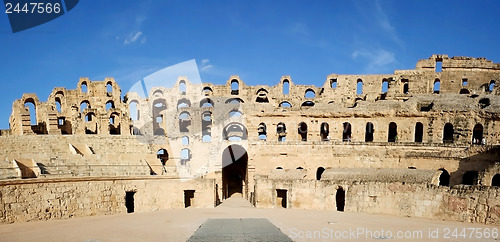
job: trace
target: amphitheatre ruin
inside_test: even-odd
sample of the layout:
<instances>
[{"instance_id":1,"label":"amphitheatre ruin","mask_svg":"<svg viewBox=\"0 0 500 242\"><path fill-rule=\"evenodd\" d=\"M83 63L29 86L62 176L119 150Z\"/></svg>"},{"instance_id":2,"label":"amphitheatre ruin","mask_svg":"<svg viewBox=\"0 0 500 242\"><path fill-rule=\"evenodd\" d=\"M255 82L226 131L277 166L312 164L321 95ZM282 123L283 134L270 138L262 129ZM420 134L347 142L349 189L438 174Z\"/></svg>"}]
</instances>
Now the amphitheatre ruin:
<instances>
[{"instance_id":1,"label":"amphitheatre ruin","mask_svg":"<svg viewBox=\"0 0 500 242\"><path fill-rule=\"evenodd\" d=\"M393 74L359 75L329 74L323 86L295 85L290 76L283 76L275 86L262 85L248 86L237 76L231 76L224 85L193 83L186 77L179 76L173 87L152 87L145 97L133 92L123 94L113 77L98 82L81 77L74 89L56 87L44 102L35 94L26 94L13 102L9 130L0 130L0 224L149 211L173 208L215 208L231 196L240 195L256 208L273 208L327 210L453 221L500 226L500 90L497 85L500 80L500 64L482 58L434 56L417 62L414 70L395 70Z\"/></svg>"}]
</instances>

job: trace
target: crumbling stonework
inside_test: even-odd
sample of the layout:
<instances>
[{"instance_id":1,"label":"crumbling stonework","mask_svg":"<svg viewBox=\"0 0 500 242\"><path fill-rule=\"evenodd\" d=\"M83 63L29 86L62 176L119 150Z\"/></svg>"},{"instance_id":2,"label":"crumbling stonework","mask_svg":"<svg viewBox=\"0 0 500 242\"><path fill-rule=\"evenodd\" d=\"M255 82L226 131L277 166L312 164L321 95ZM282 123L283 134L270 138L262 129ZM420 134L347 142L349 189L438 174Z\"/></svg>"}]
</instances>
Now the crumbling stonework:
<instances>
[{"instance_id":1,"label":"crumbling stonework","mask_svg":"<svg viewBox=\"0 0 500 242\"><path fill-rule=\"evenodd\" d=\"M143 96L131 91L121 99L121 90L112 78L95 82L82 77L74 91L56 87L46 102L41 102L35 94L27 94L14 102L10 122L10 130L0 131L0 178L65 178L69 177L148 176L152 175L190 179L199 178L213 180L215 185L211 189L217 203L235 193L240 193L259 207L277 207L327 209L338 209L335 197L340 185L344 203L342 210L410 216L498 224L498 191L500 184L500 91L496 85L500 80L500 64L480 58L433 55L429 59L419 60L414 70L397 70L392 74L366 75L347 75L329 74L321 87L294 84L290 76L283 76L275 86L264 85L248 86L237 76L231 76L223 86L206 83L195 84L180 75L172 87L154 87ZM414 201L406 201L414 195Z\"/></svg>"}]
</instances>

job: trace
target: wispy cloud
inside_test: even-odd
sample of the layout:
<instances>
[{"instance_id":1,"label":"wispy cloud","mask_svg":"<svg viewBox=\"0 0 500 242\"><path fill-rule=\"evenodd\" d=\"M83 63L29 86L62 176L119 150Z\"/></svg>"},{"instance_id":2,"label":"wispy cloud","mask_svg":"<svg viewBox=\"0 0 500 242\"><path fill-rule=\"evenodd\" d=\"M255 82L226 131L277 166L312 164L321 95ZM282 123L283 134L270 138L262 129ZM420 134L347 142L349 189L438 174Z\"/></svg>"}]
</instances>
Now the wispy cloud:
<instances>
[{"instance_id":1,"label":"wispy cloud","mask_svg":"<svg viewBox=\"0 0 500 242\"><path fill-rule=\"evenodd\" d=\"M375 15L375 19L382 30L386 31L391 37L393 41L397 44L401 46L403 46L403 44L401 40L398 35L397 31L391 23L388 17L379 1L375 1L375 9L374 13Z\"/></svg>"},{"instance_id":2,"label":"wispy cloud","mask_svg":"<svg viewBox=\"0 0 500 242\"><path fill-rule=\"evenodd\" d=\"M124 45L128 45L134 43L139 40L142 44L144 40L145 42L145 38L139 38L144 34L140 31L134 31L130 33L124 41L123 43Z\"/></svg>"},{"instance_id":3,"label":"wispy cloud","mask_svg":"<svg viewBox=\"0 0 500 242\"><path fill-rule=\"evenodd\" d=\"M364 70L365 73L378 73L385 72L390 69L391 69L388 65L392 64L396 62L395 53L382 49L370 51L366 50L357 50L352 53L352 59L364 59L367 63Z\"/></svg>"},{"instance_id":4,"label":"wispy cloud","mask_svg":"<svg viewBox=\"0 0 500 242\"><path fill-rule=\"evenodd\" d=\"M205 72L213 68L214 66L208 63L211 61L208 59L203 59L201 62L200 72L201 71Z\"/></svg>"},{"instance_id":5,"label":"wispy cloud","mask_svg":"<svg viewBox=\"0 0 500 242\"><path fill-rule=\"evenodd\" d=\"M128 45L136 43L145 44L147 40L147 39L143 32L141 31L143 23L146 19L143 15L139 15L135 17L134 25L134 29L137 29L133 31L132 31L124 38L123 45ZM118 41L119 37L117 37Z\"/></svg>"}]
</instances>

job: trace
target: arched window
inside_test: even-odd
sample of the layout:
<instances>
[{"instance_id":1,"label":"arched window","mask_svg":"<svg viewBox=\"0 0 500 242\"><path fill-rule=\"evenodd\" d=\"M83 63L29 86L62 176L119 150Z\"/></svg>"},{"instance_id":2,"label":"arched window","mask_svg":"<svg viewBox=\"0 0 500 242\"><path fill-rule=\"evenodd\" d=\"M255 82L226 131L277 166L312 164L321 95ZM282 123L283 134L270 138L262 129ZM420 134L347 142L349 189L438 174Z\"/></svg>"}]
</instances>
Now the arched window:
<instances>
[{"instance_id":1,"label":"arched window","mask_svg":"<svg viewBox=\"0 0 500 242\"><path fill-rule=\"evenodd\" d=\"M496 82L495 84L495 80L491 80L489 84L488 89L489 92L493 92L493 90L495 86Z\"/></svg>"},{"instance_id":2,"label":"arched window","mask_svg":"<svg viewBox=\"0 0 500 242\"><path fill-rule=\"evenodd\" d=\"M317 180L321 180L321 177L323 173L325 170L326 169L322 167L318 167L317 170L316 174L316 178Z\"/></svg>"},{"instance_id":3,"label":"arched window","mask_svg":"<svg viewBox=\"0 0 500 242\"><path fill-rule=\"evenodd\" d=\"M440 81L439 79L435 79L433 86L433 93L438 94L440 93Z\"/></svg>"},{"instance_id":4,"label":"arched window","mask_svg":"<svg viewBox=\"0 0 500 242\"><path fill-rule=\"evenodd\" d=\"M423 124L421 122L417 122L415 126L414 142L421 143L423 140Z\"/></svg>"},{"instance_id":5,"label":"arched window","mask_svg":"<svg viewBox=\"0 0 500 242\"><path fill-rule=\"evenodd\" d=\"M89 92L88 91L87 83L86 82L82 82L81 85L81 92L85 93Z\"/></svg>"},{"instance_id":6,"label":"arched window","mask_svg":"<svg viewBox=\"0 0 500 242\"><path fill-rule=\"evenodd\" d=\"M268 92L266 89L262 88L261 88L257 91L256 95L257 94L256 102L261 103L268 103L269 101L267 96Z\"/></svg>"},{"instance_id":7,"label":"arched window","mask_svg":"<svg viewBox=\"0 0 500 242\"><path fill-rule=\"evenodd\" d=\"M330 87L333 88L337 88L337 79L336 78L334 79L330 79Z\"/></svg>"},{"instance_id":8,"label":"arched window","mask_svg":"<svg viewBox=\"0 0 500 242\"><path fill-rule=\"evenodd\" d=\"M404 82L403 83L403 94L408 94L409 92L409 85L408 81Z\"/></svg>"},{"instance_id":9,"label":"arched window","mask_svg":"<svg viewBox=\"0 0 500 242\"><path fill-rule=\"evenodd\" d=\"M24 105L25 109L27 109L29 113L30 120L30 124L33 125L37 125L36 108L34 100L30 99L26 100Z\"/></svg>"},{"instance_id":10,"label":"arched window","mask_svg":"<svg viewBox=\"0 0 500 242\"><path fill-rule=\"evenodd\" d=\"M439 178L439 186L449 186L450 178L450 176L448 172L446 171L448 170L443 169L439 169L441 172L441 174Z\"/></svg>"},{"instance_id":11,"label":"arched window","mask_svg":"<svg viewBox=\"0 0 500 242\"><path fill-rule=\"evenodd\" d=\"M315 98L315 92L311 89L307 89L304 96L306 98Z\"/></svg>"},{"instance_id":12,"label":"arched window","mask_svg":"<svg viewBox=\"0 0 500 242\"><path fill-rule=\"evenodd\" d=\"M482 124L479 123L474 126L473 131L472 143L477 145L485 143L483 141L483 128Z\"/></svg>"},{"instance_id":13,"label":"arched window","mask_svg":"<svg viewBox=\"0 0 500 242\"><path fill-rule=\"evenodd\" d=\"M343 139L342 137L343 142L350 142L351 140L351 126L349 122L344 122L343 125Z\"/></svg>"},{"instance_id":14,"label":"arched window","mask_svg":"<svg viewBox=\"0 0 500 242\"><path fill-rule=\"evenodd\" d=\"M329 124L325 122L321 124L320 128L320 132L321 140L324 141L328 141L329 139Z\"/></svg>"},{"instance_id":15,"label":"arched window","mask_svg":"<svg viewBox=\"0 0 500 242\"><path fill-rule=\"evenodd\" d=\"M236 79L232 79L234 80L231 80L231 95L238 95L239 93L239 83Z\"/></svg>"},{"instance_id":16,"label":"arched window","mask_svg":"<svg viewBox=\"0 0 500 242\"><path fill-rule=\"evenodd\" d=\"M476 171L468 171L463 175L462 184L465 185L477 185L478 177L478 172Z\"/></svg>"},{"instance_id":17,"label":"arched window","mask_svg":"<svg viewBox=\"0 0 500 242\"><path fill-rule=\"evenodd\" d=\"M189 145L189 137L187 136L183 136L181 139L182 145L186 146Z\"/></svg>"},{"instance_id":18,"label":"arched window","mask_svg":"<svg viewBox=\"0 0 500 242\"><path fill-rule=\"evenodd\" d=\"M307 141L307 124L305 122L301 122L300 124L299 122L298 129L298 133L301 137L302 142L303 141Z\"/></svg>"},{"instance_id":19,"label":"arched window","mask_svg":"<svg viewBox=\"0 0 500 242\"><path fill-rule=\"evenodd\" d=\"M82 112L87 108L91 109L90 104L89 102L85 100L86 101L82 101L80 105L80 112Z\"/></svg>"},{"instance_id":20,"label":"arched window","mask_svg":"<svg viewBox=\"0 0 500 242\"><path fill-rule=\"evenodd\" d=\"M227 103L232 104L240 104L245 102L242 99L238 98L231 98L225 101L227 102L224 103L229 104Z\"/></svg>"},{"instance_id":21,"label":"arched window","mask_svg":"<svg viewBox=\"0 0 500 242\"><path fill-rule=\"evenodd\" d=\"M186 164L191 158L191 153L189 149L185 148L181 150L181 165L186 165Z\"/></svg>"},{"instance_id":22,"label":"arched window","mask_svg":"<svg viewBox=\"0 0 500 242\"><path fill-rule=\"evenodd\" d=\"M118 113L114 112L110 115L109 129L109 133L112 135L117 135L121 134L120 127L120 117Z\"/></svg>"},{"instance_id":23,"label":"arched window","mask_svg":"<svg viewBox=\"0 0 500 242\"><path fill-rule=\"evenodd\" d=\"M205 87L203 88L202 93L206 96L208 96L212 95L213 91L210 87L206 86L208 87Z\"/></svg>"},{"instance_id":24,"label":"arched window","mask_svg":"<svg viewBox=\"0 0 500 242\"><path fill-rule=\"evenodd\" d=\"M211 142L211 135L207 134L205 135L203 135L202 138L202 142L208 143Z\"/></svg>"},{"instance_id":25,"label":"arched window","mask_svg":"<svg viewBox=\"0 0 500 242\"><path fill-rule=\"evenodd\" d=\"M157 157L161 162L163 166L165 165L168 159L169 158L168 153L166 149L159 149L157 153Z\"/></svg>"},{"instance_id":26,"label":"arched window","mask_svg":"<svg viewBox=\"0 0 500 242\"><path fill-rule=\"evenodd\" d=\"M179 128L180 132L189 132L189 128L191 124L190 115L188 112L183 112L179 114Z\"/></svg>"},{"instance_id":27,"label":"arched window","mask_svg":"<svg viewBox=\"0 0 500 242\"><path fill-rule=\"evenodd\" d=\"M374 125L370 122L369 121L366 125L365 136L365 142L372 142L373 140L374 129Z\"/></svg>"},{"instance_id":28,"label":"arched window","mask_svg":"<svg viewBox=\"0 0 500 242\"><path fill-rule=\"evenodd\" d=\"M436 63L435 71L438 72L442 72L442 62L441 60L437 60Z\"/></svg>"},{"instance_id":29,"label":"arched window","mask_svg":"<svg viewBox=\"0 0 500 242\"><path fill-rule=\"evenodd\" d=\"M387 93L388 91L388 80L384 78L382 81L382 93Z\"/></svg>"},{"instance_id":30,"label":"arched window","mask_svg":"<svg viewBox=\"0 0 500 242\"><path fill-rule=\"evenodd\" d=\"M111 93L110 94L114 91L113 90L112 82L108 82L106 85L106 86L107 93Z\"/></svg>"},{"instance_id":31,"label":"arched window","mask_svg":"<svg viewBox=\"0 0 500 242\"><path fill-rule=\"evenodd\" d=\"M108 109L115 108L114 103L112 100L110 100L106 102L106 111L108 111L110 110Z\"/></svg>"},{"instance_id":32,"label":"arched window","mask_svg":"<svg viewBox=\"0 0 500 242\"><path fill-rule=\"evenodd\" d=\"M181 95L185 95L186 93L186 82L183 80L182 79L179 83L179 91Z\"/></svg>"},{"instance_id":33,"label":"arched window","mask_svg":"<svg viewBox=\"0 0 500 242\"><path fill-rule=\"evenodd\" d=\"M362 95L363 93L363 81L360 79L357 80L356 93L358 95Z\"/></svg>"},{"instance_id":34,"label":"arched window","mask_svg":"<svg viewBox=\"0 0 500 242\"><path fill-rule=\"evenodd\" d=\"M191 104L189 100L185 98L181 98L183 99L178 100L177 107L179 109L183 108L187 108L191 106Z\"/></svg>"},{"instance_id":35,"label":"arched window","mask_svg":"<svg viewBox=\"0 0 500 242\"><path fill-rule=\"evenodd\" d=\"M208 111L207 111L203 113L202 116L202 120L206 122L211 122L212 120L212 113Z\"/></svg>"},{"instance_id":36,"label":"arched window","mask_svg":"<svg viewBox=\"0 0 500 242\"><path fill-rule=\"evenodd\" d=\"M443 130L443 143L453 143L454 141L454 129L452 124L450 123L446 123Z\"/></svg>"},{"instance_id":37,"label":"arched window","mask_svg":"<svg viewBox=\"0 0 500 242\"><path fill-rule=\"evenodd\" d=\"M60 114L62 110L61 107L61 99L58 97L55 98L56 109Z\"/></svg>"},{"instance_id":38,"label":"arched window","mask_svg":"<svg viewBox=\"0 0 500 242\"><path fill-rule=\"evenodd\" d=\"M459 93L460 94L470 94L469 90L465 88L462 88Z\"/></svg>"},{"instance_id":39,"label":"arched window","mask_svg":"<svg viewBox=\"0 0 500 242\"><path fill-rule=\"evenodd\" d=\"M246 140L247 138L247 131L246 127L242 124L237 122L235 122L228 124L223 130L223 138L226 140L233 141L237 141Z\"/></svg>"},{"instance_id":40,"label":"arched window","mask_svg":"<svg viewBox=\"0 0 500 242\"><path fill-rule=\"evenodd\" d=\"M285 101L283 103L282 101L279 105L279 107L286 108L291 108L291 104L289 102Z\"/></svg>"},{"instance_id":41,"label":"arched window","mask_svg":"<svg viewBox=\"0 0 500 242\"><path fill-rule=\"evenodd\" d=\"M200 108L209 108L214 107L214 103L211 99L207 98L203 99L202 99L200 103Z\"/></svg>"},{"instance_id":42,"label":"arched window","mask_svg":"<svg viewBox=\"0 0 500 242\"><path fill-rule=\"evenodd\" d=\"M236 117L234 118L242 117L243 114L239 111L237 110L233 110L229 112L229 117L231 118Z\"/></svg>"},{"instance_id":43,"label":"arched window","mask_svg":"<svg viewBox=\"0 0 500 242\"><path fill-rule=\"evenodd\" d=\"M265 124L266 123L260 123L258 127L258 135L260 140L266 140L267 138L267 128Z\"/></svg>"},{"instance_id":44,"label":"arched window","mask_svg":"<svg viewBox=\"0 0 500 242\"><path fill-rule=\"evenodd\" d=\"M286 125L284 123L280 122L281 123L278 123L277 127L278 141L285 141L286 137Z\"/></svg>"},{"instance_id":45,"label":"arched window","mask_svg":"<svg viewBox=\"0 0 500 242\"><path fill-rule=\"evenodd\" d=\"M289 94L290 84L288 80L286 79L285 79L282 84L283 91L282 89L282 91L283 95L287 95Z\"/></svg>"},{"instance_id":46,"label":"arched window","mask_svg":"<svg viewBox=\"0 0 500 242\"><path fill-rule=\"evenodd\" d=\"M397 142L398 140L397 124L393 122L392 121L389 125L388 136L388 142Z\"/></svg>"},{"instance_id":47,"label":"arched window","mask_svg":"<svg viewBox=\"0 0 500 242\"><path fill-rule=\"evenodd\" d=\"M135 121L139 119L139 113L138 106L138 102L134 100L135 101L131 101L129 105L130 115L131 120Z\"/></svg>"},{"instance_id":48,"label":"arched window","mask_svg":"<svg viewBox=\"0 0 500 242\"><path fill-rule=\"evenodd\" d=\"M182 120L186 120L190 119L190 114L187 112L181 112L183 113L179 114L179 119Z\"/></svg>"}]
</instances>

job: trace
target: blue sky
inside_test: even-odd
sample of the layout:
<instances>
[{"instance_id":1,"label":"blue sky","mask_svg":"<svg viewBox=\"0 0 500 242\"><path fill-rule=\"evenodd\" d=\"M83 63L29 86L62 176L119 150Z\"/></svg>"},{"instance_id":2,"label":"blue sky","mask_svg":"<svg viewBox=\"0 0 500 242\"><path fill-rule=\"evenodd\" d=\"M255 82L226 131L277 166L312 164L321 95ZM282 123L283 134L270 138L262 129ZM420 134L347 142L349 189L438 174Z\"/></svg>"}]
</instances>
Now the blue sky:
<instances>
[{"instance_id":1,"label":"blue sky","mask_svg":"<svg viewBox=\"0 0 500 242\"><path fill-rule=\"evenodd\" d=\"M44 102L54 87L76 88L79 77L88 77L92 80L101 80L105 77L114 77L125 92L138 80L162 68L195 58L203 81L222 84L232 75L239 75L245 83L252 85L261 84L276 85L282 75L291 75L294 83L322 85L329 73L348 74L369 74L392 73L394 69L413 69L417 60L427 58L434 53L455 56L485 57L496 63L500 62L499 34L498 27L500 7L499 1L241 1L183 1L143 0L139 1L93 0L82 0L73 10L50 22L31 29L12 34L4 6L0 10L0 70L3 86L0 90L0 129L7 129L12 102L24 93L35 93Z\"/></svg>"}]
</instances>

